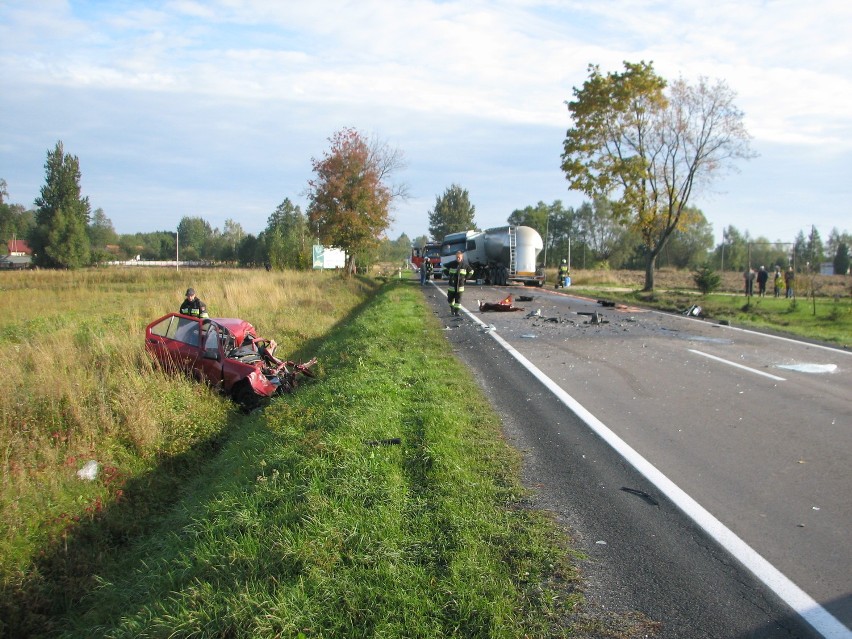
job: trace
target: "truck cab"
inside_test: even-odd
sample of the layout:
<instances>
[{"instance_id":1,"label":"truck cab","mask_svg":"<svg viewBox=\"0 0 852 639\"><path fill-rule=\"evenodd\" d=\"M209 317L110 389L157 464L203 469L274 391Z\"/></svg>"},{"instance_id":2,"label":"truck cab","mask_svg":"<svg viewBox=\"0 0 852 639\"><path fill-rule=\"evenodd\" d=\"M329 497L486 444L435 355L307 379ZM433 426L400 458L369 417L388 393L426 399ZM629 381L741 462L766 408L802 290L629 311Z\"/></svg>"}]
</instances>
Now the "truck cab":
<instances>
[{"instance_id":1,"label":"truck cab","mask_svg":"<svg viewBox=\"0 0 852 639\"><path fill-rule=\"evenodd\" d=\"M413 267L419 270L422 264L424 259L428 259L433 265L433 277L441 277L441 258L440 256L441 242L430 242L421 247L412 247L412 254L410 260Z\"/></svg>"},{"instance_id":2,"label":"truck cab","mask_svg":"<svg viewBox=\"0 0 852 639\"><path fill-rule=\"evenodd\" d=\"M466 263L473 268L475 264L479 262L481 241L483 233L470 230L446 235L440 245L440 261L442 270L450 263L454 261L456 252L460 250L465 254L464 258Z\"/></svg>"}]
</instances>

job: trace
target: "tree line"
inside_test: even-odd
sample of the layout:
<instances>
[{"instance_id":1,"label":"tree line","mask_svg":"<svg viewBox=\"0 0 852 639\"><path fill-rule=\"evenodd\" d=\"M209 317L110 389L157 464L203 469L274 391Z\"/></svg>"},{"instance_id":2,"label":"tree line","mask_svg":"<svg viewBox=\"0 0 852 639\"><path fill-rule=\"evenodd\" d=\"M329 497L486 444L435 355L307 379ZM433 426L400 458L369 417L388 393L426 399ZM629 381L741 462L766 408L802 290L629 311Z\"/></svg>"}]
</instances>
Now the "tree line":
<instances>
[{"instance_id":1,"label":"tree line","mask_svg":"<svg viewBox=\"0 0 852 639\"><path fill-rule=\"evenodd\" d=\"M405 235L394 241L383 239L383 232L390 223L389 208L394 199L405 196L405 187L388 187L386 181L401 165L401 154L379 141L371 143L353 129L344 129L330 138L332 149L323 158L312 160L317 177L310 182L310 206L305 213L287 198L270 214L265 229L256 236L246 232L238 222L228 218L220 231L200 216L185 216L180 219L176 232L162 231L119 235L101 207L92 212L89 199L81 194L79 158L66 152L61 141L47 155L44 183L33 209L8 202L7 182L0 178L0 238L26 240L33 252L33 264L38 267L71 269L128 259L159 260L205 261L274 268L310 268L312 264L312 245L317 242L347 249L352 271L356 262L399 261L410 256L411 242Z\"/></svg>"},{"instance_id":2,"label":"tree line","mask_svg":"<svg viewBox=\"0 0 852 639\"><path fill-rule=\"evenodd\" d=\"M792 266L798 271L811 270L826 262L833 262L837 273L846 273L849 268L849 249L852 245L852 234L833 228L824 243L816 228L801 231L789 242L778 240L771 241L763 236L752 237L749 232L730 226L723 231L723 242L714 245L713 228L699 208L689 207L683 221L671 234L657 258L657 266L680 269L694 269L706 264L718 270L742 271L750 267ZM547 267L556 267L561 260L569 257L573 268L643 270L647 260L647 248L643 238L636 228L619 220L612 212L613 203L602 198L576 207L566 207L559 199L550 204L542 202L515 210L507 217L507 224L528 226L537 230L544 241L545 249L539 259ZM459 230L478 230L475 220L475 206L470 203L468 191L455 184L438 197L430 214L430 233L434 239ZM417 238L415 245L422 246L429 238Z\"/></svg>"},{"instance_id":3,"label":"tree line","mask_svg":"<svg viewBox=\"0 0 852 639\"><path fill-rule=\"evenodd\" d=\"M771 241L728 226L722 243L714 247L712 228L701 211L690 203L695 194L739 161L754 158L733 91L722 81L669 82L655 73L652 63L625 63L623 72L606 73L590 64L588 80L574 90L574 100L566 102L572 123L564 138L561 165L570 189L584 193L591 200L576 209L541 202L510 213L506 223L533 226L545 240L544 263L549 266L570 255L573 266L645 269L645 290L653 290L655 270L662 265L685 269L709 264L723 270L739 270L760 265L814 270L825 261L834 260L835 272L848 272L850 236L834 228L824 244L815 228L800 232L791 242ZM311 161L314 176L308 182L308 205L305 213L287 198L269 215L266 228L257 236L245 233L239 223L229 218L221 231L199 217L182 217L176 234L166 231L119 236L101 208L91 214L89 200L81 195L79 159L64 152L61 141L48 154L45 183L32 211L6 202L5 182L0 183L0 236L26 238L33 249L36 266L75 268L116 258L172 259L179 243L182 258L282 268L308 268L311 264L311 246L316 242L345 249L349 257L347 272L354 272L357 264L405 261L412 246L422 246L429 237L388 239L385 234L392 221L391 212L396 201L407 198L407 187L392 180L405 163L402 152L348 127L332 134L328 151ZM430 237L438 239L451 232L475 229L475 209L465 188L453 183L436 201L428 216Z\"/></svg>"}]
</instances>

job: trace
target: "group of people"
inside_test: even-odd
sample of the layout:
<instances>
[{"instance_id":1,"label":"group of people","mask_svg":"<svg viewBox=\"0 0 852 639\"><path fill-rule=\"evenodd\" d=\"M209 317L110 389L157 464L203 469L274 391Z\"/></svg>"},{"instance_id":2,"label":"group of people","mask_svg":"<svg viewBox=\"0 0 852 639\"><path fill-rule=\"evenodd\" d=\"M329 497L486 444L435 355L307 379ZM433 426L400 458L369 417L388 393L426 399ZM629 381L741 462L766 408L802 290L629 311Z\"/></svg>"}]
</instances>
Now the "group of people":
<instances>
[{"instance_id":1,"label":"group of people","mask_svg":"<svg viewBox=\"0 0 852 639\"><path fill-rule=\"evenodd\" d=\"M764 266L760 266L760 269L755 273L754 269L748 268L744 273L745 295L751 297L754 293L754 282L757 281L758 287L758 296L765 297L767 286L769 279L769 273ZM782 285L784 286L786 298L794 298L794 287L795 273L792 265L782 274L780 267L776 265L773 278L774 290L774 295L776 298L780 297Z\"/></svg>"}]
</instances>

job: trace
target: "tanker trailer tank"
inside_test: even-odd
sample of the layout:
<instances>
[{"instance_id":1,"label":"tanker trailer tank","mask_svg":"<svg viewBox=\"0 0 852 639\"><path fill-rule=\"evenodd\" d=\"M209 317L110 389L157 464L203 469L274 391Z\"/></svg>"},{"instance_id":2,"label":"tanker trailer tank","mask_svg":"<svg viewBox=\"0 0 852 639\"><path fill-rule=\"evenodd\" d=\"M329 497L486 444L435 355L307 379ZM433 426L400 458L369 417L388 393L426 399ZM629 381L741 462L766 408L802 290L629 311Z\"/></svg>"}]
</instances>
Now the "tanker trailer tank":
<instances>
[{"instance_id":1,"label":"tanker trailer tank","mask_svg":"<svg viewBox=\"0 0 852 639\"><path fill-rule=\"evenodd\" d=\"M544 246L540 235L535 229L525 226L506 226L486 230L484 241L488 270L487 277L493 284L504 285L512 281L522 282L526 285L542 286L544 281L544 273L537 268L537 258Z\"/></svg>"}]
</instances>

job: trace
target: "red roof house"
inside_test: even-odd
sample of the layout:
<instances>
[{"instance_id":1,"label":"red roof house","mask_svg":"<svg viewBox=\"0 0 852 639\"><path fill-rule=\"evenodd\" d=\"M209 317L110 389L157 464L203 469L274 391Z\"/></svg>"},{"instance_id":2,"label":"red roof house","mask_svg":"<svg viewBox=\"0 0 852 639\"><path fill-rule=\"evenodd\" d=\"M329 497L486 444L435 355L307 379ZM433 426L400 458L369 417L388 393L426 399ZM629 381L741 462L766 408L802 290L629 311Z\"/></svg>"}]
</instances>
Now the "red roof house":
<instances>
[{"instance_id":1,"label":"red roof house","mask_svg":"<svg viewBox=\"0 0 852 639\"><path fill-rule=\"evenodd\" d=\"M11 256L28 256L32 255L32 251L25 240L9 240L7 243L8 254Z\"/></svg>"}]
</instances>

